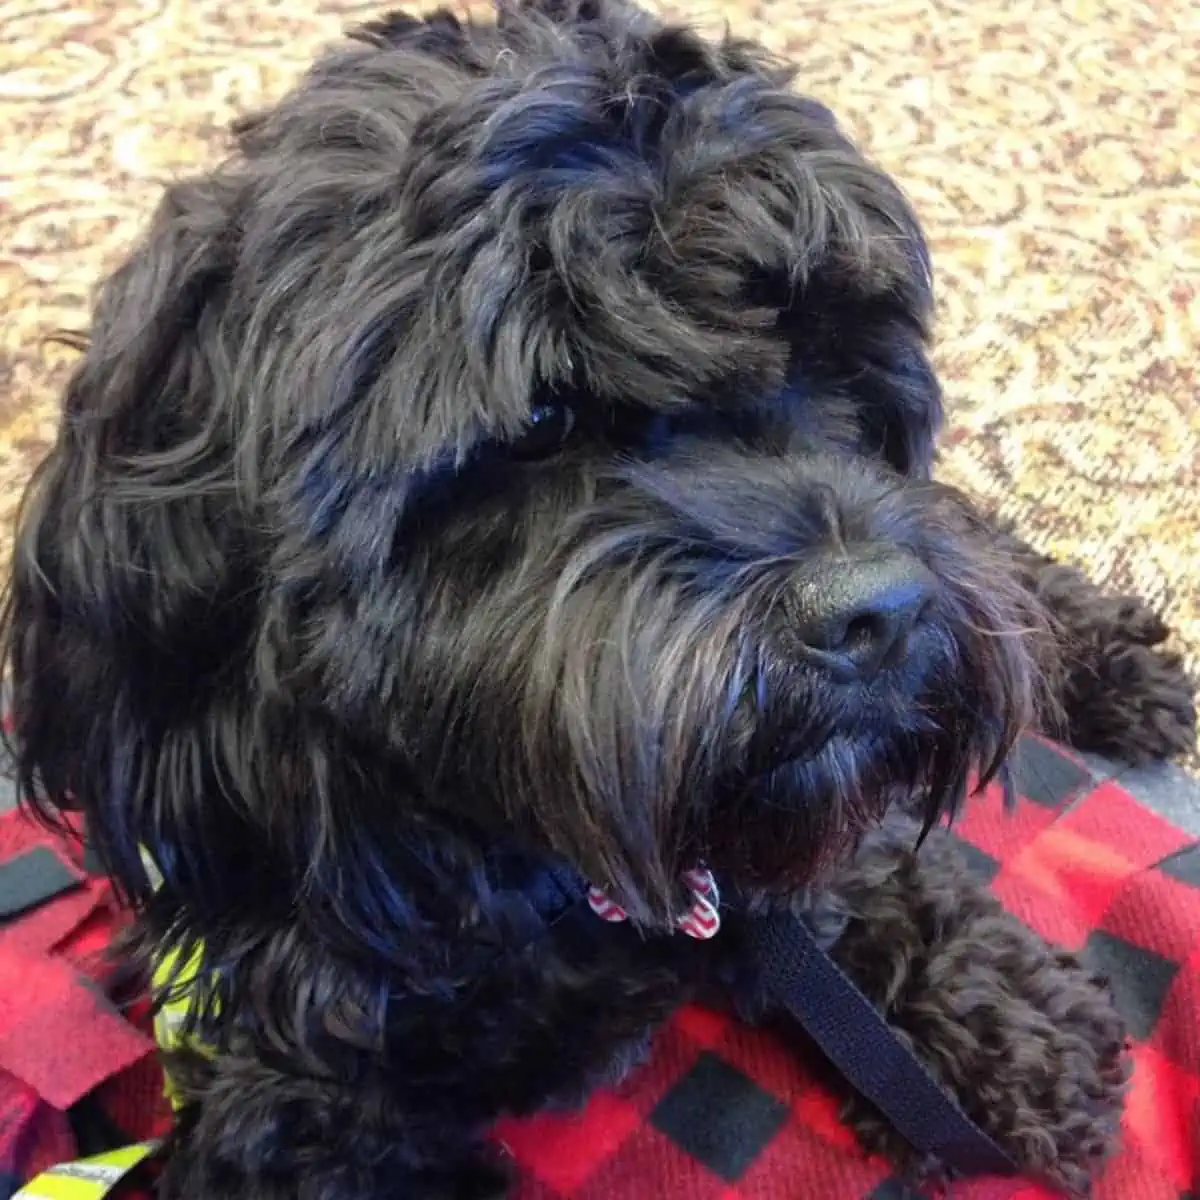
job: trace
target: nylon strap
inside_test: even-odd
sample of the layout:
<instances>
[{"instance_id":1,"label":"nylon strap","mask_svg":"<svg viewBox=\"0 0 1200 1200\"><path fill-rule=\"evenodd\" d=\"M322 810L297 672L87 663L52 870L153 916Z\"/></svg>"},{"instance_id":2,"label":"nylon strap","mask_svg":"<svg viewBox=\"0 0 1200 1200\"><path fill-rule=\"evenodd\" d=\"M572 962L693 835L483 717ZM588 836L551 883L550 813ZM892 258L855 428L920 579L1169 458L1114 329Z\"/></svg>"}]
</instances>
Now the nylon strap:
<instances>
[{"instance_id":1,"label":"nylon strap","mask_svg":"<svg viewBox=\"0 0 1200 1200\"><path fill-rule=\"evenodd\" d=\"M146 1142L123 1147L84 1159L58 1164L38 1175L14 1195L13 1200L103 1200L127 1174L144 1161L157 1149L157 1142Z\"/></svg>"},{"instance_id":2,"label":"nylon strap","mask_svg":"<svg viewBox=\"0 0 1200 1200\"><path fill-rule=\"evenodd\" d=\"M1019 1173L1016 1164L949 1096L868 999L821 946L806 923L787 913L747 920L746 927L769 993L792 1015L846 1080L890 1122L915 1150L936 1156L943 1164L967 1175Z\"/></svg>"}]
</instances>

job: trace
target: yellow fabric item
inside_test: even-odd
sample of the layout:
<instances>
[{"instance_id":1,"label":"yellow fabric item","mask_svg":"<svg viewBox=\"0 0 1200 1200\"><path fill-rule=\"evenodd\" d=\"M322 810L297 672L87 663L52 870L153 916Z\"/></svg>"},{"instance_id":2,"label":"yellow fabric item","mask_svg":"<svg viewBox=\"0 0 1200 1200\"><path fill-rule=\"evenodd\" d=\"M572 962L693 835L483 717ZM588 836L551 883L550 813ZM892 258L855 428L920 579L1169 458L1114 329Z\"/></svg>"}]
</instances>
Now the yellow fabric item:
<instances>
[{"instance_id":1,"label":"yellow fabric item","mask_svg":"<svg viewBox=\"0 0 1200 1200\"><path fill-rule=\"evenodd\" d=\"M180 969L178 952L167 952L158 963L152 977L152 994L172 997L162 1004L154 1019L154 1034L160 1049L167 1051L179 1048L185 1040L181 1033L189 1012L192 987L199 969L204 947L198 946L187 963ZM153 887L157 889L162 883L161 875L151 855L143 847L141 858ZM165 1078L165 1094L173 1109L178 1110L181 1104L168 1074ZM192 1042L190 1047L204 1054L205 1048L201 1043Z\"/></svg>"},{"instance_id":2,"label":"yellow fabric item","mask_svg":"<svg viewBox=\"0 0 1200 1200\"><path fill-rule=\"evenodd\" d=\"M81 1160L59 1164L40 1174L14 1195L13 1200L103 1200L132 1169L147 1158L158 1147L156 1142L145 1142L132 1145Z\"/></svg>"},{"instance_id":3,"label":"yellow fabric item","mask_svg":"<svg viewBox=\"0 0 1200 1200\"><path fill-rule=\"evenodd\" d=\"M162 1050L174 1050L186 1041L181 1033L190 1008L190 988L199 967L202 949L198 948L183 968L178 968L179 956L173 952L163 957L157 965L153 978L154 992L161 994L169 992L171 998L164 1002L154 1017L155 1039ZM180 1100L168 1074L164 1076L166 1097L176 1111L180 1106ZM190 1047L205 1052L203 1045L192 1041Z\"/></svg>"}]
</instances>

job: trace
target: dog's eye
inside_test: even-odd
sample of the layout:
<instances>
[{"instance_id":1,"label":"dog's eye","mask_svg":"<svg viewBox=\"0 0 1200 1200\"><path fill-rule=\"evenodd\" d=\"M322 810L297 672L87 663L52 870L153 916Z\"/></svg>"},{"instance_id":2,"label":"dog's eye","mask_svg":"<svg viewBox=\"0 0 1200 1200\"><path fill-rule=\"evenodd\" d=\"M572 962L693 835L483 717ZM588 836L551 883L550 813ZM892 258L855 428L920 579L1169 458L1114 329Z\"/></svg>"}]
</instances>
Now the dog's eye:
<instances>
[{"instance_id":1,"label":"dog's eye","mask_svg":"<svg viewBox=\"0 0 1200 1200\"><path fill-rule=\"evenodd\" d=\"M535 459L547 457L561 448L575 427L575 412L566 404L544 404L535 407L531 413L529 422L524 432L511 446L512 453L520 459Z\"/></svg>"}]
</instances>

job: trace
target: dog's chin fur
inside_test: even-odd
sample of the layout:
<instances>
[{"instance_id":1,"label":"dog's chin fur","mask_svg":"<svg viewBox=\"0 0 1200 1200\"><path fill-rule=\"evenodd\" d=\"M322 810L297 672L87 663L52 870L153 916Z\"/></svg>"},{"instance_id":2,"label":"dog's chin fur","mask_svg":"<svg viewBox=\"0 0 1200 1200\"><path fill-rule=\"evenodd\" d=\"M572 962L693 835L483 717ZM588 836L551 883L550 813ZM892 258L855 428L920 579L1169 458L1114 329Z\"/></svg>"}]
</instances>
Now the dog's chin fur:
<instances>
[{"instance_id":1,"label":"dog's chin fur","mask_svg":"<svg viewBox=\"0 0 1200 1200\"><path fill-rule=\"evenodd\" d=\"M696 948L667 937L683 870L703 861L747 892L799 894L838 868L895 805L931 824L958 804L973 772L992 775L1033 713L1049 652L1048 620L974 516L929 478L941 398L925 349L933 297L926 245L906 200L778 66L745 42L710 43L615 3L504 8L494 26L390 17L330 54L275 109L240 124L228 163L168 190L146 239L101 290L88 348L68 388L62 432L28 494L4 626L23 788L48 813L65 802L83 809L97 850L138 908L144 948L204 946L197 1025L221 1054L178 1067L189 1099L170 1195L362 1197L466 1193L463 1146L499 1111L526 1111L606 1077L685 991ZM789 591L819 557L876 545L911 552L933 573L939 590L906 658L868 683L837 683L800 654L789 624ZM517 947L486 858L501 843L532 860L561 857L620 901L643 931L593 959L559 941ZM163 877L153 889L141 850Z\"/></svg>"}]
</instances>

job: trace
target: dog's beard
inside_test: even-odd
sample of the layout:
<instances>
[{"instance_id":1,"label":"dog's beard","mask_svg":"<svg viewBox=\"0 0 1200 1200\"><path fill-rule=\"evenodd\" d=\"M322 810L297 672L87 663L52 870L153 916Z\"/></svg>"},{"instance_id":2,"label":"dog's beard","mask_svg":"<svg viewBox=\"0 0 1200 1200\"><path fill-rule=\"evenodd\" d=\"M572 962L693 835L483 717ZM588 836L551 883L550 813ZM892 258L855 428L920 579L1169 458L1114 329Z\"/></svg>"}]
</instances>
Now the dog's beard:
<instances>
[{"instance_id":1,"label":"dog's beard","mask_svg":"<svg viewBox=\"0 0 1200 1200\"><path fill-rule=\"evenodd\" d=\"M750 535L733 510L716 502L701 514L703 488L672 493L671 475L648 465L634 470L639 484L566 520L556 553L532 555L513 588L526 599L497 602L485 671L504 691L476 683L452 727L471 728L496 748L497 761L485 773L472 763L473 787L487 774L497 782L509 828L526 829L601 885L636 919L653 926L669 922L680 901L680 875L701 861L744 889L785 892L813 883L896 803L912 807L928 826L957 809L973 778L993 778L1024 727L1034 719L1046 666L1045 618L953 502L932 485L897 485L874 508L885 525L892 505L896 535L919 554L941 584L934 606L900 662L866 682L840 683L799 655L788 627L786 597L800 553L778 554L781 535L760 510ZM450 743L444 765L454 775L465 761Z\"/></svg>"}]
</instances>

